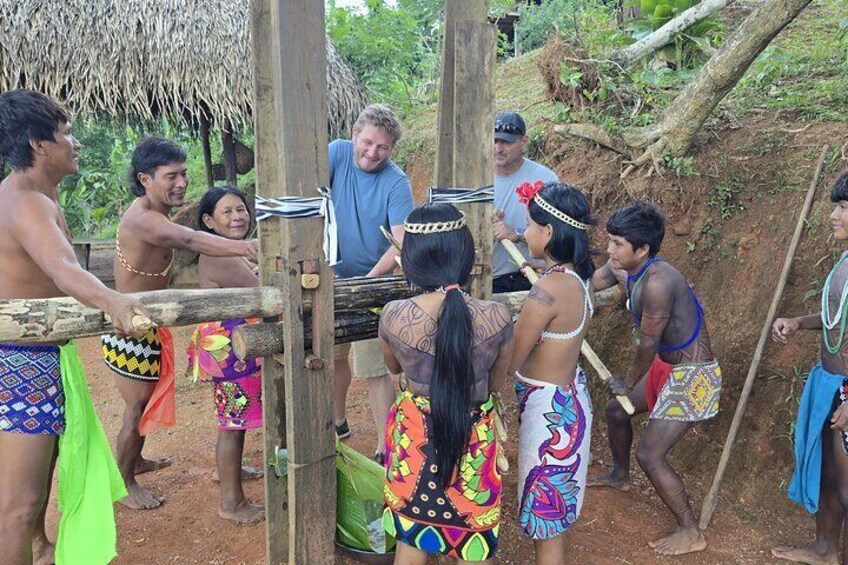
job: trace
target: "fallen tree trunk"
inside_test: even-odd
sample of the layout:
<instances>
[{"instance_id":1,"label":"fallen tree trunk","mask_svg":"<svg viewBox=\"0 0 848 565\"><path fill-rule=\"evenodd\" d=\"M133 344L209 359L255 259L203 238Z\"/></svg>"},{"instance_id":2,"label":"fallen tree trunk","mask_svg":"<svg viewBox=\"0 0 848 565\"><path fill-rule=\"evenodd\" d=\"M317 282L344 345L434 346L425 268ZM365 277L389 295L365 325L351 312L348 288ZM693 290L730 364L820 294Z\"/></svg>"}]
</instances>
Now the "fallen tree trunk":
<instances>
[{"instance_id":1,"label":"fallen tree trunk","mask_svg":"<svg viewBox=\"0 0 848 565\"><path fill-rule=\"evenodd\" d=\"M134 294L149 312L155 325L165 327L183 326L225 319L252 317L273 318L282 313L282 295L279 288L267 286L254 288L183 290L173 289L138 293ZM102 311L85 306L70 297L57 298L0 300L0 343L49 343L94 336L113 331L112 325L106 320ZM334 296L336 317L347 321L346 326L354 326L364 322L362 316L378 317L379 309L389 301L410 297L418 293L411 289L402 276L373 279L357 278L334 282ZM495 299L507 305L516 312L526 297L526 292L496 295ZM621 298L620 291L596 293L597 306L612 304ZM302 316L307 319L311 313L311 301L307 299L303 301ZM350 336L357 335L355 329L344 329Z\"/></svg>"},{"instance_id":2,"label":"fallen tree trunk","mask_svg":"<svg viewBox=\"0 0 848 565\"><path fill-rule=\"evenodd\" d=\"M695 136L714 109L744 75L752 63L782 29L798 16L811 0L763 0L700 70L694 79L685 87L664 112L660 121L656 125L626 130L621 135L621 142L632 150L632 154L639 156L630 163L621 176L625 177L636 168L650 162L658 168L664 156L679 157L686 155L691 147ZM593 127L582 124L572 124L557 130L561 133L578 135L626 154L620 143L610 140L607 135L597 139L592 138Z\"/></svg>"},{"instance_id":3,"label":"fallen tree trunk","mask_svg":"<svg viewBox=\"0 0 848 565\"><path fill-rule=\"evenodd\" d=\"M674 36L722 9L733 0L705 0L691 7L670 20L665 24L645 37L621 50L616 51L611 55L612 59L624 65L632 63L655 52L672 41Z\"/></svg>"}]
</instances>

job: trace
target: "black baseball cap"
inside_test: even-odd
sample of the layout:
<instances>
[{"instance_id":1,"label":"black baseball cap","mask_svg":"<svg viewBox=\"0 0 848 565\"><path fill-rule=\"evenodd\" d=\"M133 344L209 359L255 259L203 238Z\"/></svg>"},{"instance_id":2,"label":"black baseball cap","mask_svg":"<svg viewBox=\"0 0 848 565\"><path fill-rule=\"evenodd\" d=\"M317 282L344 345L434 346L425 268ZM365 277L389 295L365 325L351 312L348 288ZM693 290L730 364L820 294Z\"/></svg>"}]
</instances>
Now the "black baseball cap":
<instances>
[{"instance_id":1,"label":"black baseball cap","mask_svg":"<svg viewBox=\"0 0 848 565\"><path fill-rule=\"evenodd\" d=\"M526 126L524 121L519 114L513 111L502 111L496 115L494 125L495 139L505 141L509 143L515 142L526 134Z\"/></svg>"}]
</instances>

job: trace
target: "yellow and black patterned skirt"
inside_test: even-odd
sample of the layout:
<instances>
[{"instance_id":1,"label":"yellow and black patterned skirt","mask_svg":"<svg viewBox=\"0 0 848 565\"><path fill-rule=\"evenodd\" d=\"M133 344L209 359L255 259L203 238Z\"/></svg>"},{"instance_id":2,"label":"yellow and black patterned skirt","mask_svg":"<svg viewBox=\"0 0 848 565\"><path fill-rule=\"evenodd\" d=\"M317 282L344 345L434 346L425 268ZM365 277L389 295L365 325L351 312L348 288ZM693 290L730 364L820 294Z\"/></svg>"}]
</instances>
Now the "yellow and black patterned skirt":
<instances>
[{"instance_id":1,"label":"yellow and black patterned skirt","mask_svg":"<svg viewBox=\"0 0 848 565\"><path fill-rule=\"evenodd\" d=\"M128 337L122 337L112 334L105 334L101 336L103 359L108 368L118 374L127 378L151 382L156 382L160 378L162 346L158 328L152 328L149 332L139 339Z\"/></svg>"}]
</instances>

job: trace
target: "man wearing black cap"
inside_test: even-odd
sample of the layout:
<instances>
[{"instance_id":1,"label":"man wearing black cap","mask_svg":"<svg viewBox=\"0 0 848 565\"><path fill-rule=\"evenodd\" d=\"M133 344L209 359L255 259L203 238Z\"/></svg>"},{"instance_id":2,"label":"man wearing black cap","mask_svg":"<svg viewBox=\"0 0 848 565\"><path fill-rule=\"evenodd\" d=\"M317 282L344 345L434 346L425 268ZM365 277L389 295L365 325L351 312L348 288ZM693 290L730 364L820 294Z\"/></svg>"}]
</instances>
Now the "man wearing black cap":
<instances>
[{"instance_id":1,"label":"man wearing black cap","mask_svg":"<svg viewBox=\"0 0 848 565\"><path fill-rule=\"evenodd\" d=\"M497 293L527 290L531 287L529 282L520 272L518 266L511 262L509 254L499 242L503 239L514 241L526 259L531 257L523 236L527 223L525 212L526 207L519 202L516 192L517 187L525 182L534 183L539 180L545 183L558 181L556 174L548 168L524 157L523 153L528 141L525 122L518 113L511 111L502 111L495 117L494 146L495 165L494 195L495 213L493 217L493 229L495 241L493 253L493 292Z\"/></svg>"}]
</instances>

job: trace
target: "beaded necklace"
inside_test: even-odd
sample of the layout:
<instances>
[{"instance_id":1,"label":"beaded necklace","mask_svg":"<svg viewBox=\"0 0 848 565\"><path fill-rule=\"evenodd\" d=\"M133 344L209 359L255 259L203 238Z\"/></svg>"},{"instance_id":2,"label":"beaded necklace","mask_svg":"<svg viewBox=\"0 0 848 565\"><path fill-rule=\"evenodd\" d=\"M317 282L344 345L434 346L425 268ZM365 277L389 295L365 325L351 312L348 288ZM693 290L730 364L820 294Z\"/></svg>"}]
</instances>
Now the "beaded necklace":
<instances>
[{"instance_id":1,"label":"beaded necklace","mask_svg":"<svg viewBox=\"0 0 848 565\"><path fill-rule=\"evenodd\" d=\"M827 277L822 290L821 307L822 330L823 342L828 352L833 355L838 353L842 345L848 320L848 314L845 313L848 309L848 281L843 285L838 308L834 316L831 316L829 300L830 292L833 278L836 273L848 256L846 253L839 261L831 271ZM833 329L839 326L838 338L835 344L831 344L828 335L828 331Z\"/></svg>"},{"instance_id":2,"label":"beaded necklace","mask_svg":"<svg viewBox=\"0 0 848 565\"><path fill-rule=\"evenodd\" d=\"M149 277L163 278L167 277L173 265L175 258L175 250L171 249L171 257L169 262L165 269L159 273L149 273L138 270L128 262L122 252L119 241L120 235L119 229L116 235L116 251L117 257L121 265L130 272L136 274Z\"/></svg>"}]
</instances>

